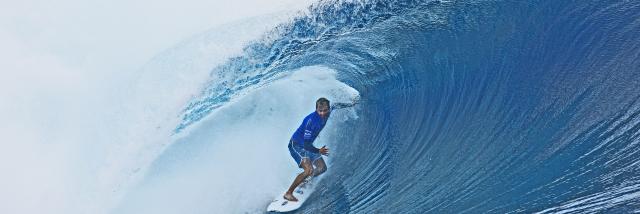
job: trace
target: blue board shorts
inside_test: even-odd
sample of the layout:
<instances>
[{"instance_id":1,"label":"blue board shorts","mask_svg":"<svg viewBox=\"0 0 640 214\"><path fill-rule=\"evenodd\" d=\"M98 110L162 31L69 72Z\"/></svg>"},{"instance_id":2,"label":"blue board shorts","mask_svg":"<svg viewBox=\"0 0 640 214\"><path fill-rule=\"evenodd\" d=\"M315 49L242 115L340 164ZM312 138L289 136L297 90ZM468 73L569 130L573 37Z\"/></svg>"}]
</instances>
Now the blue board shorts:
<instances>
[{"instance_id":1,"label":"blue board shorts","mask_svg":"<svg viewBox=\"0 0 640 214\"><path fill-rule=\"evenodd\" d=\"M301 163L301 162L304 158L308 158L313 164L316 160L323 158L322 157L320 153L316 153L306 150L300 146L296 144L293 143L293 141L290 141L288 148L289 150L291 155L296 162L299 168L302 168Z\"/></svg>"}]
</instances>

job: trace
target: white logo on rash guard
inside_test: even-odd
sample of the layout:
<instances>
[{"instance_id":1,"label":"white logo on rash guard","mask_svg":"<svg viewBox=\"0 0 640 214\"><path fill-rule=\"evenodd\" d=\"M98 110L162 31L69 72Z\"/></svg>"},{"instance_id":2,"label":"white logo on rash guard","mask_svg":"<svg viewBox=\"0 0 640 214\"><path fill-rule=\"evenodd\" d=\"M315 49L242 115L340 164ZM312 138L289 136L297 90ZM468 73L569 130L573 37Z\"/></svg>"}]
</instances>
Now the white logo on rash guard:
<instances>
[{"instance_id":1,"label":"white logo on rash guard","mask_svg":"<svg viewBox=\"0 0 640 214\"><path fill-rule=\"evenodd\" d=\"M311 139L312 135L311 126L310 128L312 120L310 119L308 120L307 121L307 122L305 126L304 135L304 139L307 140Z\"/></svg>"}]
</instances>

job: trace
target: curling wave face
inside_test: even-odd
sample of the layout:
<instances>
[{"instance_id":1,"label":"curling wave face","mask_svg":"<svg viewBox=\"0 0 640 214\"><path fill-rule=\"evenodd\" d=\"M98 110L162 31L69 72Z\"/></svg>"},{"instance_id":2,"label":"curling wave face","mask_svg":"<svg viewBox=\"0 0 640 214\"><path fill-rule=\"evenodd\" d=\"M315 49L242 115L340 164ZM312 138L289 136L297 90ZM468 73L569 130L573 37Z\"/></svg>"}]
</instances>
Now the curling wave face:
<instances>
[{"instance_id":1,"label":"curling wave face","mask_svg":"<svg viewBox=\"0 0 640 214\"><path fill-rule=\"evenodd\" d=\"M543 1L523 2L501 1L325 1L311 7L308 13L272 30L269 36L248 44L241 54L212 69L210 82L185 108L174 133L183 136L156 161L146 180L171 180L173 191L182 191L178 174L196 173L188 183L189 206L195 210L205 210L227 205L227 210L259 212L276 192L290 182L295 169L260 170L264 164L287 165L286 141L297 121L310 107L304 105L308 96L334 95L346 100L359 95L359 104L330 126L323 143L333 146L329 170L301 212L328 211L342 213L397 212L402 213L445 212L494 213L519 212L632 212L640 207L640 102L640 39L640 3L632 1ZM244 149L257 139L234 139L242 133L216 131L212 134L203 134L222 124L242 124L238 131L269 126L268 133L278 133L265 140L269 154L248 152ZM286 84L300 68L307 71L302 83L330 79L332 83ZM160 168L186 162L193 164L185 173L166 173ZM203 146L216 149L205 155L196 151L198 142L208 142L218 146ZM209 179L212 175L226 177L225 170L249 170L226 179ZM305 84L319 90L311 94L300 94ZM254 186L255 177L266 180L271 186ZM251 203L238 203L249 196ZM273 118L262 117L275 111ZM198 189L203 183L212 188ZM255 189L268 188L256 195ZM228 186L232 180L243 183ZM211 174L196 174L207 169Z\"/></svg>"}]
</instances>

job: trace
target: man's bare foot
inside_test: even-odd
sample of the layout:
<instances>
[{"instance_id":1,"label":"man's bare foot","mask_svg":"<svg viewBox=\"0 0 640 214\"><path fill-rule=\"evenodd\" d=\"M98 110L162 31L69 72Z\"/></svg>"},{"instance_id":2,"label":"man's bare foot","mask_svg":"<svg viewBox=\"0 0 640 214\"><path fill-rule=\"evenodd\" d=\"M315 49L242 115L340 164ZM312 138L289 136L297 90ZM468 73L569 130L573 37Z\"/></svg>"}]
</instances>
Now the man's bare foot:
<instances>
[{"instance_id":1,"label":"man's bare foot","mask_svg":"<svg viewBox=\"0 0 640 214\"><path fill-rule=\"evenodd\" d=\"M284 199L285 199L289 201L298 201L298 199L294 197L292 193L285 193L284 197L283 195Z\"/></svg>"}]
</instances>

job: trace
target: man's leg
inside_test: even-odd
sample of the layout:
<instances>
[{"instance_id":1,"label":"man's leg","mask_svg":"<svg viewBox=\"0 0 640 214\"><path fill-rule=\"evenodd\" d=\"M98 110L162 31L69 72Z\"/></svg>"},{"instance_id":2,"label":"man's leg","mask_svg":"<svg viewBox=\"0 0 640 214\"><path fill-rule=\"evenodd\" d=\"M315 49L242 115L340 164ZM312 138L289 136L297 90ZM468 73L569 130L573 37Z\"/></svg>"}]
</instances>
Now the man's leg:
<instances>
[{"instance_id":1,"label":"man's leg","mask_svg":"<svg viewBox=\"0 0 640 214\"><path fill-rule=\"evenodd\" d=\"M297 186L301 184L304 180L306 178L312 175L313 174L313 170L312 165L310 162L309 158L304 158L301 162L301 166L303 167L304 171L305 172L300 173L294 180L288 191L285 193L284 197L286 200L293 201L298 201L298 199L293 196L293 192Z\"/></svg>"},{"instance_id":2,"label":"man's leg","mask_svg":"<svg viewBox=\"0 0 640 214\"><path fill-rule=\"evenodd\" d=\"M325 163L323 159L324 158L319 158L318 160L314 161L314 164L316 168L313 171L313 177L318 176L322 174L326 171L327 168Z\"/></svg>"}]
</instances>

